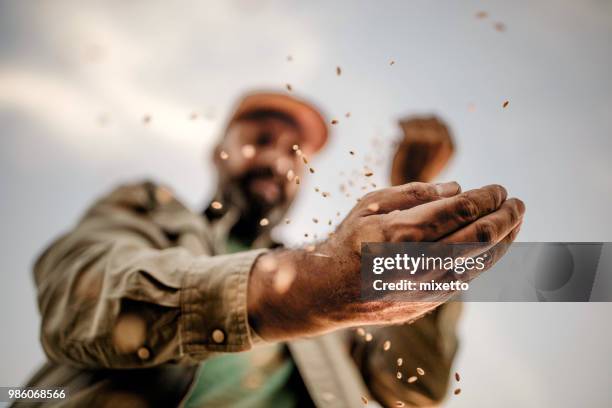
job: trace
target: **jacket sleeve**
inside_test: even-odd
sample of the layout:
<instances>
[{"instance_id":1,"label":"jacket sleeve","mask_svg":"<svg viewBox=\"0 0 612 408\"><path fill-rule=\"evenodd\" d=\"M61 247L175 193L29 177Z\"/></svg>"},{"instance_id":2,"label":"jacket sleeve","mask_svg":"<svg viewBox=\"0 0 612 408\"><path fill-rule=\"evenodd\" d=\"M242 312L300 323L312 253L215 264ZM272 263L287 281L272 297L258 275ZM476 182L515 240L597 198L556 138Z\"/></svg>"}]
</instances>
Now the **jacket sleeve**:
<instances>
[{"instance_id":1,"label":"jacket sleeve","mask_svg":"<svg viewBox=\"0 0 612 408\"><path fill-rule=\"evenodd\" d=\"M360 369L365 381L373 395L384 406L395 407L398 400L410 407L427 407L438 406L447 394L452 365L458 346L456 327L463 305L459 302L449 302L437 308L431 313L411 324L365 328L372 336L372 340L367 342L363 336L355 334L353 338L352 355ZM417 374L417 367L425 371L424 375ZM409 383L408 379L414 376L418 379ZM385 344L388 340L390 348L385 351Z\"/></svg>"},{"instance_id":2,"label":"jacket sleeve","mask_svg":"<svg viewBox=\"0 0 612 408\"><path fill-rule=\"evenodd\" d=\"M73 230L57 240L43 253L34 266L34 273L42 322L41 341L47 355L52 361L88 368L139 368L170 362L197 362L216 352L236 352L249 349L253 343L247 317L246 299L248 279L251 267L261 250L243 252L233 255L211 256L191 253L187 246L172 246L167 235L151 218L152 204L151 184L121 187L95 204Z\"/></svg>"}]
</instances>

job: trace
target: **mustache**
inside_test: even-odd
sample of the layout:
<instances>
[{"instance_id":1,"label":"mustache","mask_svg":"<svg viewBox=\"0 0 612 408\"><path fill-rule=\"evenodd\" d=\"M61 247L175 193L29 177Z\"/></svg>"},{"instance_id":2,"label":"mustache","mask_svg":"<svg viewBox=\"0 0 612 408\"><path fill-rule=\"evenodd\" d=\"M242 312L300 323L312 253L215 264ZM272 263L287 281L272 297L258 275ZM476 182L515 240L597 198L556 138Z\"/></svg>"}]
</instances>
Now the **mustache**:
<instances>
[{"instance_id":1,"label":"mustache","mask_svg":"<svg viewBox=\"0 0 612 408\"><path fill-rule=\"evenodd\" d=\"M245 185L249 183L255 179L262 178L267 178L271 179L275 182L280 185L284 185L284 178L275 172L272 167L268 166L259 166L251 169L244 174L241 178L241 182Z\"/></svg>"}]
</instances>

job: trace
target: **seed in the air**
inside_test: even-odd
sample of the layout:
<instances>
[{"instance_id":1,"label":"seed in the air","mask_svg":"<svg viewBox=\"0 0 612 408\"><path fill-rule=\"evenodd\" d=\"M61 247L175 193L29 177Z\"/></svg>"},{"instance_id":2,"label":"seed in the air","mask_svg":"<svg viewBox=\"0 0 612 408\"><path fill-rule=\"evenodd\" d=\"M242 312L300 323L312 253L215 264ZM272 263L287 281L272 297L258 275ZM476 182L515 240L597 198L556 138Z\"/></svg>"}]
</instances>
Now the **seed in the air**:
<instances>
[{"instance_id":1,"label":"seed in the air","mask_svg":"<svg viewBox=\"0 0 612 408\"><path fill-rule=\"evenodd\" d=\"M221 202L217 201L213 201L211 204L211 207L216 210L219 210L223 208L223 204Z\"/></svg>"},{"instance_id":2,"label":"seed in the air","mask_svg":"<svg viewBox=\"0 0 612 408\"><path fill-rule=\"evenodd\" d=\"M454 395L459 395L461 392L461 388L458 388L454 390Z\"/></svg>"},{"instance_id":3,"label":"seed in the air","mask_svg":"<svg viewBox=\"0 0 612 408\"><path fill-rule=\"evenodd\" d=\"M423 375L425 375L425 371L421 368L419 367L418 366L416 370L418 374L422 376Z\"/></svg>"},{"instance_id":4,"label":"seed in the air","mask_svg":"<svg viewBox=\"0 0 612 408\"><path fill-rule=\"evenodd\" d=\"M346 114L345 112L345 117L348 118L351 116L351 112L347 112Z\"/></svg>"},{"instance_id":5,"label":"seed in the air","mask_svg":"<svg viewBox=\"0 0 612 408\"><path fill-rule=\"evenodd\" d=\"M338 124L338 120L334 119L329 122L333 125L334 125Z\"/></svg>"},{"instance_id":6,"label":"seed in the air","mask_svg":"<svg viewBox=\"0 0 612 408\"><path fill-rule=\"evenodd\" d=\"M409 383L413 383L417 381L419 379L415 376L412 376L407 379L408 384Z\"/></svg>"},{"instance_id":7,"label":"seed in the air","mask_svg":"<svg viewBox=\"0 0 612 408\"><path fill-rule=\"evenodd\" d=\"M509 101L507 100L505 100L502 105L503 108L505 108L509 105Z\"/></svg>"},{"instance_id":8,"label":"seed in the air","mask_svg":"<svg viewBox=\"0 0 612 408\"><path fill-rule=\"evenodd\" d=\"M351 150L350 152L349 150L349 154L351 155L355 155L355 152Z\"/></svg>"},{"instance_id":9,"label":"seed in the air","mask_svg":"<svg viewBox=\"0 0 612 408\"><path fill-rule=\"evenodd\" d=\"M500 22L496 22L494 25L495 30L499 32L504 32L506 29L506 27L504 23Z\"/></svg>"},{"instance_id":10,"label":"seed in the air","mask_svg":"<svg viewBox=\"0 0 612 408\"><path fill-rule=\"evenodd\" d=\"M389 64L391 66L395 64L395 61L393 60L391 60Z\"/></svg>"},{"instance_id":11,"label":"seed in the air","mask_svg":"<svg viewBox=\"0 0 612 408\"><path fill-rule=\"evenodd\" d=\"M312 220L314 223L318 223L318 219L316 218L312 218Z\"/></svg>"},{"instance_id":12,"label":"seed in the air","mask_svg":"<svg viewBox=\"0 0 612 408\"><path fill-rule=\"evenodd\" d=\"M286 175L287 180L289 181L293 181L295 174L293 170L291 169L289 169Z\"/></svg>"},{"instance_id":13,"label":"seed in the air","mask_svg":"<svg viewBox=\"0 0 612 408\"><path fill-rule=\"evenodd\" d=\"M365 406L366 405L368 404L368 398L364 396L361 396L361 400Z\"/></svg>"},{"instance_id":14,"label":"seed in the air","mask_svg":"<svg viewBox=\"0 0 612 408\"><path fill-rule=\"evenodd\" d=\"M304 233L304 237L308 238L307 237L310 235L308 233Z\"/></svg>"},{"instance_id":15,"label":"seed in the air","mask_svg":"<svg viewBox=\"0 0 612 408\"><path fill-rule=\"evenodd\" d=\"M314 187L314 191L318 193L320 190L318 187Z\"/></svg>"},{"instance_id":16,"label":"seed in the air","mask_svg":"<svg viewBox=\"0 0 612 408\"><path fill-rule=\"evenodd\" d=\"M146 124L150 123L152 118L151 119L151 115L147 114L143 116L143 123Z\"/></svg>"},{"instance_id":17,"label":"seed in the air","mask_svg":"<svg viewBox=\"0 0 612 408\"><path fill-rule=\"evenodd\" d=\"M291 220L288 218L286 218L285 221L286 224L289 224Z\"/></svg>"},{"instance_id":18,"label":"seed in the air","mask_svg":"<svg viewBox=\"0 0 612 408\"><path fill-rule=\"evenodd\" d=\"M326 198L330 196L330 193L328 192L323 192L321 193L324 198Z\"/></svg>"},{"instance_id":19,"label":"seed in the air","mask_svg":"<svg viewBox=\"0 0 612 408\"><path fill-rule=\"evenodd\" d=\"M295 143L292 147L293 151L297 151L296 152L299 150L299 146L296 144Z\"/></svg>"},{"instance_id":20,"label":"seed in the air","mask_svg":"<svg viewBox=\"0 0 612 408\"><path fill-rule=\"evenodd\" d=\"M391 342L388 340L386 340L383 345L383 349L384 351L388 351L391 347Z\"/></svg>"},{"instance_id":21,"label":"seed in the air","mask_svg":"<svg viewBox=\"0 0 612 408\"><path fill-rule=\"evenodd\" d=\"M266 226L269 225L269 220L266 218L262 218L259 223L261 227L262 226Z\"/></svg>"},{"instance_id":22,"label":"seed in the air","mask_svg":"<svg viewBox=\"0 0 612 408\"><path fill-rule=\"evenodd\" d=\"M332 224L332 220L330 220L332 219L328 220L328 225L331 226Z\"/></svg>"},{"instance_id":23,"label":"seed in the air","mask_svg":"<svg viewBox=\"0 0 612 408\"><path fill-rule=\"evenodd\" d=\"M460 374L457 372L455 372L455 378L458 383L460 380Z\"/></svg>"},{"instance_id":24,"label":"seed in the air","mask_svg":"<svg viewBox=\"0 0 612 408\"><path fill-rule=\"evenodd\" d=\"M290 92L291 92L293 88L292 88L291 84L287 83L286 85L286 89Z\"/></svg>"},{"instance_id":25,"label":"seed in the air","mask_svg":"<svg viewBox=\"0 0 612 408\"><path fill-rule=\"evenodd\" d=\"M374 173L371 171L369 170L367 171L363 174L367 177L369 177L373 175Z\"/></svg>"},{"instance_id":26,"label":"seed in the air","mask_svg":"<svg viewBox=\"0 0 612 408\"><path fill-rule=\"evenodd\" d=\"M303 154L302 159L304 163L304 164L308 164L308 160L306 156L304 155Z\"/></svg>"},{"instance_id":27,"label":"seed in the air","mask_svg":"<svg viewBox=\"0 0 612 408\"><path fill-rule=\"evenodd\" d=\"M398 371L396 375L397 379L401 379L402 377L402 373Z\"/></svg>"},{"instance_id":28,"label":"seed in the air","mask_svg":"<svg viewBox=\"0 0 612 408\"><path fill-rule=\"evenodd\" d=\"M485 11L480 11L476 13L475 16L478 19L483 19L487 17L488 15L489 14Z\"/></svg>"},{"instance_id":29,"label":"seed in the air","mask_svg":"<svg viewBox=\"0 0 612 408\"><path fill-rule=\"evenodd\" d=\"M275 275L273 284L276 291L281 294L285 293L290 287L295 279L296 271L292 268L282 268L277 271Z\"/></svg>"},{"instance_id":30,"label":"seed in the air","mask_svg":"<svg viewBox=\"0 0 612 408\"><path fill-rule=\"evenodd\" d=\"M242 155L246 158L249 159L254 157L256 152L256 150L254 146L250 144L245 144L247 145L242 146L241 151Z\"/></svg>"},{"instance_id":31,"label":"seed in the air","mask_svg":"<svg viewBox=\"0 0 612 408\"><path fill-rule=\"evenodd\" d=\"M395 406L401 408L405 406L405 403L401 401L396 401Z\"/></svg>"},{"instance_id":32,"label":"seed in the air","mask_svg":"<svg viewBox=\"0 0 612 408\"><path fill-rule=\"evenodd\" d=\"M315 170L311 167L309 167L309 172L312 174L316 173L315 172Z\"/></svg>"},{"instance_id":33,"label":"seed in the air","mask_svg":"<svg viewBox=\"0 0 612 408\"><path fill-rule=\"evenodd\" d=\"M398 366L402 366L403 364L403 360L402 358L398 358L397 360L397 364Z\"/></svg>"},{"instance_id":34,"label":"seed in the air","mask_svg":"<svg viewBox=\"0 0 612 408\"><path fill-rule=\"evenodd\" d=\"M360 327L359 326L356 331L359 336L365 336L366 333L364 329Z\"/></svg>"},{"instance_id":35,"label":"seed in the air","mask_svg":"<svg viewBox=\"0 0 612 408\"><path fill-rule=\"evenodd\" d=\"M367 206L368 210L372 212L377 212L380 208L379 204L377 203L372 203Z\"/></svg>"},{"instance_id":36,"label":"seed in the air","mask_svg":"<svg viewBox=\"0 0 612 408\"><path fill-rule=\"evenodd\" d=\"M366 342L368 342L372 341L373 337L371 333L366 333L365 338Z\"/></svg>"},{"instance_id":37,"label":"seed in the air","mask_svg":"<svg viewBox=\"0 0 612 408\"><path fill-rule=\"evenodd\" d=\"M228 153L222 150L219 155L222 160L227 160L229 157Z\"/></svg>"},{"instance_id":38,"label":"seed in the air","mask_svg":"<svg viewBox=\"0 0 612 408\"><path fill-rule=\"evenodd\" d=\"M341 75L342 71L340 66L337 66L336 69L336 73L339 77Z\"/></svg>"}]
</instances>

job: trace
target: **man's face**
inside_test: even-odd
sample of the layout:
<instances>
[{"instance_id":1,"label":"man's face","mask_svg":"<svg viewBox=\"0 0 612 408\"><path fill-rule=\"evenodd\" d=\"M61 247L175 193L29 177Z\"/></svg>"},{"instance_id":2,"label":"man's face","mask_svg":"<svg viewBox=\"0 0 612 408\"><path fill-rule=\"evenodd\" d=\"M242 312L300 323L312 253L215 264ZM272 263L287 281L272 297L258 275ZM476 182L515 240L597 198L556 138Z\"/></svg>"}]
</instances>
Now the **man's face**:
<instances>
[{"instance_id":1,"label":"man's face","mask_svg":"<svg viewBox=\"0 0 612 408\"><path fill-rule=\"evenodd\" d=\"M261 207L263 211L268 211L274 208L290 204L294 198L297 191L297 186L293 176L301 177L303 173L303 165L302 160L293 149L293 145L299 145L300 141L299 130L292 124L284 120L271 117L241 120L234 123L230 126L225 137L217 149L215 161L217 165L222 183L230 183L239 188L248 202ZM225 152L228 158L222 159L221 152Z\"/></svg>"}]
</instances>

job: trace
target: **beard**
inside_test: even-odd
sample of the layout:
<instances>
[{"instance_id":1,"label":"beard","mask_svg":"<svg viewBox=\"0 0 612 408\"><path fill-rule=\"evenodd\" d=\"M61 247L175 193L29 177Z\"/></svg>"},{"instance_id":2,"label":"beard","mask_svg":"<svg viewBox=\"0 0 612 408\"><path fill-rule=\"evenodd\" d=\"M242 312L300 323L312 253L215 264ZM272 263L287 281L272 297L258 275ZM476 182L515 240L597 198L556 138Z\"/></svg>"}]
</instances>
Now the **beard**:
<instances>
[{"instance_id":1,"label":"beard","mask_svg":"<svg viewBox=\"0 0 612 408\"><path fill-rule=\"evenodd\" d=\"M249 212L264 215L277 207L283 206L287 200L285 189L286 179L277 175L271 167L264 166L251 169L237 180L237 184L249 207Z\"/></svg>"}]
</instances>

